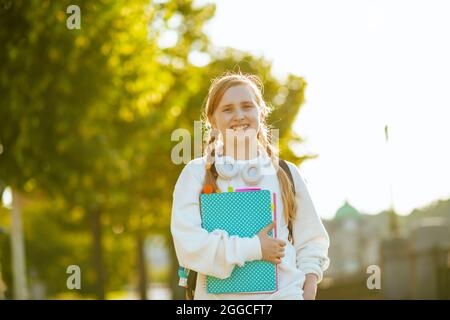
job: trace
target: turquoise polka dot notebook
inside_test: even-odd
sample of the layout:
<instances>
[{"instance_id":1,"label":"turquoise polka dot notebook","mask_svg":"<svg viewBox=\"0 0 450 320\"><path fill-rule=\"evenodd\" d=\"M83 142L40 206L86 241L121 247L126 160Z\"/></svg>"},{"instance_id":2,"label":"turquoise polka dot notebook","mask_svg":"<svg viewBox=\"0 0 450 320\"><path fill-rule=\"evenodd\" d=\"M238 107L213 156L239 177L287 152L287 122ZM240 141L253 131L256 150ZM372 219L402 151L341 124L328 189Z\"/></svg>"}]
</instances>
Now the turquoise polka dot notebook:
<instances>
[{"instance_id":1,"label":"turquoise polka dot notebook","mask_svg":"<svg viewBox=\"0 0 450 320\"><path fill-rule=\"evenodd\" d=\"M202 220L202 227L208 231L211 232L217 229L225 230L230 236L235 235L242 237L252 237L273 221L272 210L272 202L270 190L261 190L259 191L237 192L230 192L207 194L200 194L200 201ZM277 290L277 269L275 264L261 260L246 262L243 267L235 266L230 277L226 279L221 279L210 276L206 276L206 292L212 294L237 293L269 293ZM273 229L268 234L273 237Z\"/></svg>"}]
</instances>

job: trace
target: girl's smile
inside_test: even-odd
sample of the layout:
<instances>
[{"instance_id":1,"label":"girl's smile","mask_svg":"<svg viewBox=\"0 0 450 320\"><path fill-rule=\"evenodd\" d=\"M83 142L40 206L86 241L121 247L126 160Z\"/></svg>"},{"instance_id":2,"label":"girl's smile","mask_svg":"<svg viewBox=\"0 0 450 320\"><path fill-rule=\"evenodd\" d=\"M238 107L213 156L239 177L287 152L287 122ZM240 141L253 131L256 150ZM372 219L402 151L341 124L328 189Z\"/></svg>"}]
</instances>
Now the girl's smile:
<instances>
[{"instance_id":1,"label":"girl's smile","mask_svg":"<svg viewBox=\"0 0 450 320\"><path fill-rule=\"evenodd\" d=\"M235 125L231 126L231 130L232 129L235 131L241 130L245 130L249 128L249 125L247 124L243 124L241 125Z\"/></svg>"}]
</instances>

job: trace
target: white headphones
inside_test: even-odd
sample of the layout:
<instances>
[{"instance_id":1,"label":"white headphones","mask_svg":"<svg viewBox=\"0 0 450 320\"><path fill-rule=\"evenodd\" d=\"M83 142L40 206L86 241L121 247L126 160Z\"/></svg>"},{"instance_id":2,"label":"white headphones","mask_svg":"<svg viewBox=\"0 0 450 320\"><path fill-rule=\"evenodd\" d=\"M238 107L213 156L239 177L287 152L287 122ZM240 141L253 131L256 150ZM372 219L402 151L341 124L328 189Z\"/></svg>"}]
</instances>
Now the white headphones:
<instances>
[{"instance_id":1,"label":"white headphones","mask_svg":"<svg viewBox=\"0 0 450 320\"><path fill-rule=\"evenodd\" d=\"M242 178L246 184L251 185L255 185L261 180L262 176L262 167L266 167L270 164L270 160L267 155L266 151L262 148L258 148L258 158L247 161L243 166L237 161L233 158L229 156L223 156L223 145L218 145L220 146L216 146L215 159L214 165L218 174L222 179L229 180L236 176L240 170Z\"/></svg>"}]
</instances>

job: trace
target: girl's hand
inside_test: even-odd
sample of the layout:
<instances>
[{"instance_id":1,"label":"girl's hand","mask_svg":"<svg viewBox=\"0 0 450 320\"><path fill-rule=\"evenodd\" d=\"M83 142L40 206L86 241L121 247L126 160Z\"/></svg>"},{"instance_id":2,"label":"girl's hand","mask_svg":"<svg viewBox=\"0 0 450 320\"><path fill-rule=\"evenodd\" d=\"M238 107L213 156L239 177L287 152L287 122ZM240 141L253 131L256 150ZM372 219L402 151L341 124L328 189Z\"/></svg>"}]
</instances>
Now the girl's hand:
<instances>
[{"instance_id":1,"label":"girl's hand","mask_svg":"<svg viewBox=\"0 0 450 320\"><path fill-rule=\"evenodd\" d=\"M273 222L267 226L258 233L258 236L260 240L261 246L262 256L262 260L277 264L281 263L281 258L284 257L284 252L286 243L281 240L273 238L266 234L275 227L275 222Z\"/></svg>"},{"instance_id":2,"label":"girl's hand","mask_svg":"<svg viewBox=\"0 0 450 320\"><path fill-rule=\"evenodd\" d=\"M318 280L317 275L312 273L308 273L305 278L305 282L303 288L303 294L304 300L315 300L316 295L317 291L317 282Z\"/></svg>"}]
</instances>

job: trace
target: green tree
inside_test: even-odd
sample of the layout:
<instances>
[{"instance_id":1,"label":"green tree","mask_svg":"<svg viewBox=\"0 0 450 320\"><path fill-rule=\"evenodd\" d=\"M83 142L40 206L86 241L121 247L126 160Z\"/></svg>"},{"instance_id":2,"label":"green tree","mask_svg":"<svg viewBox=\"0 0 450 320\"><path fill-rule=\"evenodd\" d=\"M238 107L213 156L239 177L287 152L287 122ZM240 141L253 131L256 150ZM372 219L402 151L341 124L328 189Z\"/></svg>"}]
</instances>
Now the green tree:
<instances>
[{"instance_id":1,"label":"green tree","mask_svg":"<svg viewBox=\"0 0 450 320\"><path fill-rule=\"evenodd\" d=\"M0 179L12 188L15 196L38 189L50 195L63 195L69 204L83 206L93 234L93 253L98 283L97 293L99 298L104 298L105 279L102 258L101 229L101 215L108 207L105 203L114 195L113 191L128 174L128 170L122 147L141 126L138 120L147 117L158 102L161 95L168 87L171 75L158 68L156 39L147 39L147 28L149 21L156 13L144 0L129 1L107 1L100 3L89 1L78 1L82 16L81 30L69 30L66 26L66 9L71 2L33 1L4 1L1 7L0 38L6 49L1 51L0 79L0 116L2 123L0 130L0 143L2 151L0 158Z\"/></svg>"}]
</instances>

